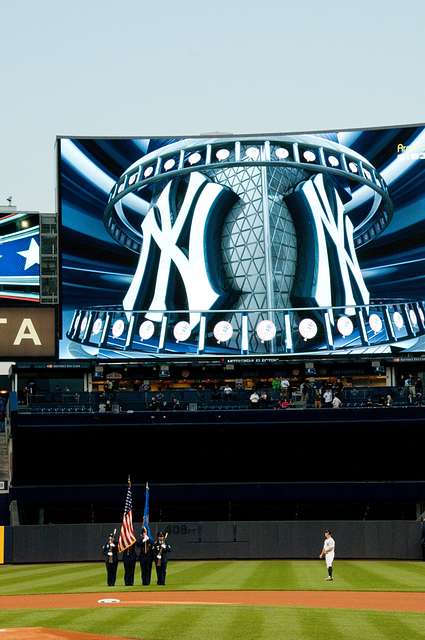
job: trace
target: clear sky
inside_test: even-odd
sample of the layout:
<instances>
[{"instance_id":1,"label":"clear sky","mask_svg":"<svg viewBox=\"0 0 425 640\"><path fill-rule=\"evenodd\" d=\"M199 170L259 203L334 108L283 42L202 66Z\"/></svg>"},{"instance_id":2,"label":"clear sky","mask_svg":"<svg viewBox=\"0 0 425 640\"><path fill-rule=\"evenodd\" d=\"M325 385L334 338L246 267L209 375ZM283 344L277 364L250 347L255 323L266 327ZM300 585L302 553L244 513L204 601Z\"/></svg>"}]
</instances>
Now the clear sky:
<instances>
[{"instance_id":1,"label":"clear sky","mask_svg":"<svg viewBox=\"0 0 425 640\"><path fill-rule=\"evenodd\" d=\"M55 135L179 135L218 131L242 133L335 129L425 122L425 2L421 0L296 0L216 0L207 3L200 0L170 1L120 0L0 0L0 115L0 205L10 194L20 209L51 211L55 208Z\"/></svg>"}]
</instances>

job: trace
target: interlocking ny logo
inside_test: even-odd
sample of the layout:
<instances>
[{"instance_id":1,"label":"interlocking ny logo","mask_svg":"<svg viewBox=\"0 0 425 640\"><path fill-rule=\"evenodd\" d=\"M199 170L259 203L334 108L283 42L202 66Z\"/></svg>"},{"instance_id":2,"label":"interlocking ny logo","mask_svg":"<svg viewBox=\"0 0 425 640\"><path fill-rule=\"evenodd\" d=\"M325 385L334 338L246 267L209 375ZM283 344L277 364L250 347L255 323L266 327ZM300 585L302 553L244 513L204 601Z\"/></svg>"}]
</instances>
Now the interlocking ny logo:
<instances>
[{"instance_id":1,"label":"interlocking ny logo","mask_svg":"<svg viewBox=\"0 0 425 640\"><path fill-rule=\"evenodd\" d=\"M346 306L345 312L351 316L354 312L352 305L361 304L368 305L370 297L361 272L355 250L353 238L353 225L345 210L341 195L344 197L344 191L339 192L332 179L325 179L321 173L301 184L287 200L293 214L294 223L297 228L298 238L302 238L298 245L298 265L296 282L292 296L294 303L298 306Z\"/></svg>"},{"instance_id":2,"label":"interlocking ny logo","mask_svg":"<svg viewBox=\"0 0 425 640\"><path fill-rule=\"evenodd\" d=\"M224 217L237 199L236 194L228 188L210 181L199 172L192 172L184 194L185 185L179 177L168 182L155 203L148 211L141 225L143 243L135 275L123 302L124 309L129 312L135 309L150 309L145 318L158 322L163 318L163 311L177 308L192 310L189 315L191 330L199 323L200 313L217 307L224 299L226 293L222 285L220 274L220 228Z\"/></svg>"}]
</instances>

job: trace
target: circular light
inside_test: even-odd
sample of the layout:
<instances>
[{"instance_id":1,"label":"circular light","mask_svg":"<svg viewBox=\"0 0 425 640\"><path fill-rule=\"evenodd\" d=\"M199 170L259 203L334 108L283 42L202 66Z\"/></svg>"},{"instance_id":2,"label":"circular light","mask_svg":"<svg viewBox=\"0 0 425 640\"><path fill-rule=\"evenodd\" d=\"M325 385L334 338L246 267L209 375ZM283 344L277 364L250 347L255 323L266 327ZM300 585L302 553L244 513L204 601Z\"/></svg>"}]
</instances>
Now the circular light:
<instances>
[{"instance_id":1,"label":"circular light","mask_svg":"<svg viewBox=\"0 0 425 640\"><path fill-rule=\"evenodd\" d=\"M225 321L220 321L214 326L213 334L218 343L223 342L230 340L233 334L233 330L232 326L229 322Z\"/></svg>"},{"instance_id":2,"label":"circular light","mask_svg":"<svg viewBox=\"0 0 425 640\"><path fill-rule=\"evenodd\" d=\"M422 324L424 324L425 322L425 316L423 311L420 306L418 309L419 316L421 320Z\"/></svg>"},{"instance_id":3,"label":"circular light","mask_svg":"<svg viewBox=\"0 0 425 640\"><path fill-rule=\"evenodd\" d=\"M112 334L114 338L118 338L119 337L123 334L125 325L124 326L124 321L121 319L117 319L114 323L112 327Z\"/></svg>"},{"instance_id":4,"label":"circular light","mask_svg":"<svg viewBox=\"0 0 425 640\"><path fill-rule=\"evenodd\" d=\"M270 320L263 320L259 322L256 328L256 332L260 340L264 342L271 340L275 337L276 333L276 327L274 323Z\"/></svg>"},{"instance_id":5,"label":"circular light","mask_svg":"<svg viewBox=\"0 0 425 640\"><path fill-rule=\"evenodd\" d=\"M316 155L311 151L305 151L303 154L304 159L308 161L308 162L312 162L316 160Z\"/></svg>"},{"instance_id":6,"label":"circular light","mask_svg":"<svg viewBox=\"0 0 425 640\"><path fill-rule=\"evenodd\" d=\"M349 162L348 166L351 172L356 173L358 173L358 169L357 165L353 162Z\"/></svg>"},{"instance_id":7,"label":"circular light","mask_svg":"<svg viewBox=\"0 0 425 640\"><path fill-rule=\"evenodd\" d=\"M102 326L102 320L99 318L97 318L94 323L93 325L92 332L95 335L99 334L101 332Z\"/></svg>"},{"instance_id":8,"label":"circular light","mask_svg":"<svg viewBox=\"0 0 425 640\"><path fill-rule=\"evenodd\" d=\"M118 188L118 193L120 193L124 190L125 186L125 184L123 183L121 183Z\"/></svg>"},{"instance_id":9,"label":"circular light","mask_svg":"<svg viewBox=\"0 0 425 640\"><path fill-rule=\"evenodd\" d=\"M175 165L176 163L175 159L171 158L172 159L168 159L164 164L164 169L167 171L171 170Z\"/></svg>"},{"instance_id":10,"label":"circular light","mask_svg":"<svg viewBox=\"0 0 425 640\"><path fill-rule=\"evenodd\" d=\"M189 323L185 321L179 321L175 326L173 332L175 338L177 342L183 342L189 338L191 333L191 329Z\"/></svg>"},{"instance_id":11,"label":"circular light","mask_svg":"<svg viewBox=\"0 0 425 640\"><path fill-rule=\"evenodd\" d=\"M248 147L250 148L246 149L246 156L251 159L253 160L257 160L260 154L260 150L256 147Z\"/></svg>"},{"instance_id":12,"label":"circular light","mask_svg":"<svg viewBox=\"0 0 425 640\"><path fill-rule=\"evenodd\" d=\"M124 322L122 319L118 319L113 323L111 332L113 337L115 338L119 338L123 333L125 327Z\"/></svg>"},{"instance_id":13,"label":"circular light","mask_svg":"<svg viewBox=\"0 0 425 640\"><path fill-rule=\"evenodd\" d=\"M155 330L154 323L151 321L147 320L142 323L141 324L139 328L139 335L142 340L146 340L150 339L153 335Z\"/></svg>"},{"instance_id":14,"label":"circular light","mask_svg":"<svg viewBox=\"0 0 425 640\"><path fill-rule=\"evenodd\" d=\"M84 316L82 321L81 324L80 329L83 333L84 332L87 326L88 320L87 316Z\"/></svg>"},{"instance_id":15,"label":"circular light","mask_svg":"<svg viewBox=\"0 0 425 640\"><path fill-rule=\"evenodd\" d=\"M397 329L402 329L404 325L404 321L402 316L399 312L395 312L393 315L393 321Z\"/></svg>"},{"instance_id":16,"label":"circular light","mask_svg":"<svg viewBox=\"0 0 425 640\"><path fill-rule=\"evenodd\" d=\"M143 174L145 178L147 178L154 174L154 168L152 166L145 168L144 174Z\"/></svg>"},{"instance_id":17,"label":"circular light","mask_svg":"<svg viewBox=\"0 0 425 640\"><path fill-rule=\"evenodd\" d=\"M216 157L219 161L223 161L229 158L230 154L230 152L228 149L222 148L224 149L219 149L216 153Z\"/></svg>"},{"instance_id":18,"label":"circular light","mask_svg":"<svg viewBox=\"0 0 425 640\"><path fill-rule=\"evenodd\" d=\"M137 173L136 173L132 175L131 175L129 179L129 183L130 185L134 184L137 178Z\"/></svg>"},{"instance_id":19,"label":"circular light","mask_svg":"<svg viewBox=\"0 0 425 640\"><path fill-rule=\"evenodd\" d=\"M417 326L418 324L418 322L416 314L414 310L410 308L409 313L409 317L411 322L413 326Z\"/></svg>"},{"instance_id":20,"label":"circular light","mask_svg":"<svg viewBox=\"0 0 425 640\"><path fill-rule=\"evenodd\" d=\"M304 318L300 323L298 328L301 336L306 340L314 338L316 336L318 329L316 322L312 319L308 318Z\"/></svg>"},{"instance_id":21,"label":"circular light","mask_svg":"<svg viewBox=\"0 0 425 640\"><path fill-rule=\"evenodd\" d=\"M276 157L280 160L286 159L289 155L289 151L285 148L284 147L280 147L276 149L275 152Z\"/></svg>"},{"instance_id":22,"label":"circular light","mask_svg":"<svg viewBox=\"0 0 425 640\"><path fill-rule=\"evenodd\" d=\"M379 333L382 329L383 324L382 321L381 317L377 314L376 313L372 313L369 317L369 324L370 328L374 331L375 334Z\"/></svg>"},{"instance_id":23,"label":"circular light","mask_svg":"<svg viewBox=\"0 0 425 640\"><path fill-rule=\"evenodd\" d=\"M197 163L201 160L202 157L200 153L198 152L194 152L196 153L193 153L189 156L188 161L190 165L193 165Z\"/></svg>"},{"instance_id":24,"label":"circular light","mask_svg":"<svg viewBox=\"0 0 425 640\"><path fill-rule=\"evenodd\" d=\"M328 157L328 161L329 163L332 167L336 167L340 165L339 160L336 156L331 155Z\"/></svg>"},{"instance_id":25,"label":"circular light","mask_svg":"<svg viewBox=\"0 0 425 640\"><path fill-rule=\"evenodd\" d=\"M337 324L337 328L340 334L345 337L351 335L354 329L354 326L352 320L348 317L346 316L342 316L338 319Z\"/></svg>"}]
</instances>

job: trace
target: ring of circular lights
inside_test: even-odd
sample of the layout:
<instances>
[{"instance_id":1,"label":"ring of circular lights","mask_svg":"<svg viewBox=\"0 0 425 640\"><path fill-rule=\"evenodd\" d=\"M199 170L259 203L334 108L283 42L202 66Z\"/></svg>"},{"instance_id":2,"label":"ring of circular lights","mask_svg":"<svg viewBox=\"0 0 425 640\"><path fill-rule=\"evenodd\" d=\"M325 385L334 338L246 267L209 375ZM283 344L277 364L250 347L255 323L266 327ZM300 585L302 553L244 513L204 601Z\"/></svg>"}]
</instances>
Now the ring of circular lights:
<instances>
[{"instance_id":1,"label":"ring of circular lights","mask_svg":"<svg viewBox=\"0 0 425 640\"><path fill-rule=\"evenodd\" d=\"M299 135L265 136L248 136L217 138L188 138L157 149L147 154L131 165L121 176L111 190L104 216L105 226L115 240L135 252L139 253L143 239L134 217L129 219L119 202L128 195L140 191L150 184L190 173L221 167L235 167L255 164L259 166L285 166L315 173L325 173L334 175L359 186L367 186L375 192L374 203L354 229L354 241L356 248L366 244L376 237L390 222L392 215L392 205L384 179L365 157L338 143L315 135L303 134Z\"/></svg>"}]
</instances>

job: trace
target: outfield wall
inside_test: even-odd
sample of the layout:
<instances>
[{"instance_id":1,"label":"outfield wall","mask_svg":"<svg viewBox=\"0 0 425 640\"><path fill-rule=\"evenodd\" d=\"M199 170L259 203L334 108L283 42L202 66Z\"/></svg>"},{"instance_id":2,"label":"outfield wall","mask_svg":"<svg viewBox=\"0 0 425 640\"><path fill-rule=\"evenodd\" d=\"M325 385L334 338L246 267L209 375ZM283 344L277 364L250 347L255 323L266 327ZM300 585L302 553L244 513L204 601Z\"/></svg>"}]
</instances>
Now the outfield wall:
<instances>
[{"instance_id":1,"label":"outfield wall","mask_svg":"<svg viewBox=\"0 0 425 640\"><path fill-rule=\"evenodd\" d=\"M337 558L418 560L422 558L420 541L421 537L421 524L413 521L343 521L331 522L311 521L245 522L196 522L151 524L152 531L156 532L159 528L169 531L168 540L172 547L172 558L177 559L195 560L202 559L218 559L317 558L321 548L324 530L330 527L336 541ZM32 563L86 561L102 561L101 545L105 542L109 532L120 525L108 524L76 524L72 525L29 525L5 528L5 563ZM136 533L139 533L140 525L136 525Z\"/></svg>"}]
</instances>

